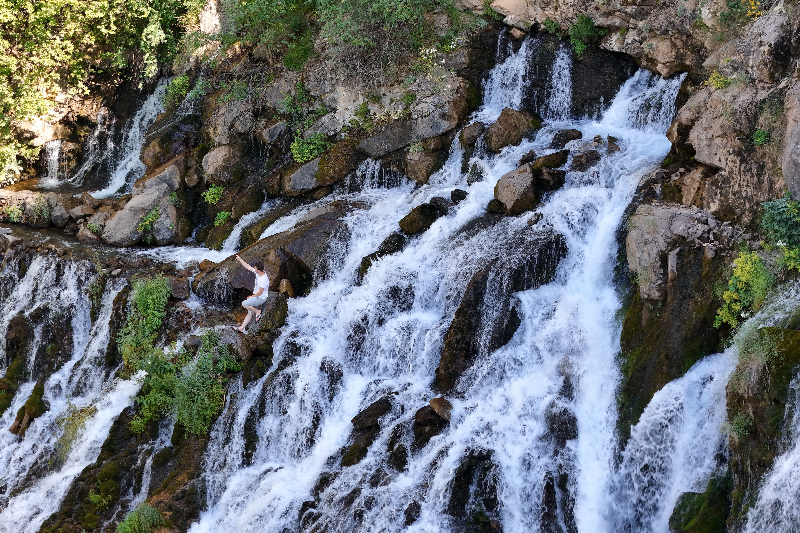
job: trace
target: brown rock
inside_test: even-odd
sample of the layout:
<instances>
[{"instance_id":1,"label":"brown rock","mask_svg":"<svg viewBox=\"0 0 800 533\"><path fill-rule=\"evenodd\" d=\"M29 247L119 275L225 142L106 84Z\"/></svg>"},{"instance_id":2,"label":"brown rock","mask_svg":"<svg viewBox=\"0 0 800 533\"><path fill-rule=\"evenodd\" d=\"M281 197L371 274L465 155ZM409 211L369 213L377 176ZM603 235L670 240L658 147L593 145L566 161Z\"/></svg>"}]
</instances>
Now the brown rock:
<instances>
[{"instance_id":1,"label":"brown rock","mask_svg":"<svg viewBox=\"0 0 800 533\"><path fill-rule=\"evenodd\" d=\"M453 407L451 403L447 400L441 397L430 399L429 403L431 407L439 416L448 421L451 419L451 411Z\"/></svg>"},{"instance_id":2,"label":"brown rock","mask_svg":"<svg viewBox=\"0 0 800 533\"><path fill-rule=\"evenodd\" d=\"M460 135L459 140L463 148L467 149L474 146L477 140L485 131L485 125L481 122L474 122L463 129Z\"/></svg>"},{"instance_id":3,"label":"brown rock","mask_svg":"<svg viewBox=\"0 0 800 533\"><path fill-rule=\"evenodd\" d=\"M295 292L293 287L291 283L288 279L284 279L280 281L278 288L278 294L285 294L289 298L295 297Z\"/></svg>"},{"instance_id":4,"label":"brown rock","mask_svg":"<svg viewBox=\"0 0 800 533\"><path fill-rule=\"evenodd\" d=\"M436 153L426 150L419 151L410 151L406 154L405 161L405 173L408 178L423 184L427 183L429 178L437 169L440 163L439 158Z\"/></svg>"},{"instance_id":5,"label":"brown rock","mask_svg":"<svg viewBox=\"0 0 800 533\"><path fill-rule=\"evenodd\" d=\"M579 130L573 129L569 129L565 130L561 130L556 133L551 141L550 148L559 149L563 149L568 142L582 138L582 134Z\"/></svg>"},{"instance_id":6,"label":"brown rock","mask_svg":"<svg viewBox=\"0 0 800 533\"><path fill-rule=\"evenodd\" d=\"M532 168L557 168L566 164L568 160L569 150L562 150L539 157L532 164Z\"/></svg>"},{"instance_id":7,"label":"brown rock","mask_svg":"<svg viewBox=\"0 0 800 533\"><path fill-rule=\"evenodd\" d=\"M87 192L83 192L81 195L81 199L82 203L88 206L93 209L97 210L100 206L102 204L102 200L96 199Z\"/></svg>"},{"instance_id":8,"label":"brown rock","mask_svg":"<svg viewBox=\"0 0 800 533\"><path fill-rule=\"evenodd\" d=\"M511 145L519 145L525 135L541 127L541 119L525 112L513 110L509 108L505 108L495 123L490 126L484 137L484 139L487 149L492 152L498 153L505 147Z\"/></svg>"},{"instance_id":9,"label":"brown rock","mask_svg":"<svg viewBox=\"0 0 800 533\"><path fill-rule=\"evenodd\" d=\"M588 151L576 154L573 157L570 169L579 172L583 172L596 165L600 161L601 157L599 153L595 150L588 150Z\"/></svg>"}]
</instances>

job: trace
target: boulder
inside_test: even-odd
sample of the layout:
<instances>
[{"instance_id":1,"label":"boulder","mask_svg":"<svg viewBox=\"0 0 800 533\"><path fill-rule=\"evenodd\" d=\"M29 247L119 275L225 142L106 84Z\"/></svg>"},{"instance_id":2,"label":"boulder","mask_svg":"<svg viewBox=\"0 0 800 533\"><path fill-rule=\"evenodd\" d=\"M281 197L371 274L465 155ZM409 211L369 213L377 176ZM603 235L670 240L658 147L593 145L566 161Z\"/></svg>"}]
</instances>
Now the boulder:
<instances>
[{"instance_id":1,"label":"boulder","mask_svg":"<svg viewBox=\"0 0 800 533\"><path fill-rule=\"evenodd\" d=\"M295 196L319 187L316 176L320 166L321 159L319 157L305 164L285 178L283 188L285 193L290 196Z\"/></svg>"},{"instance_id":2,"label":"boulder","mask_svg":"<svg viewBox=\"0 0 800 533\"><path fill-rule=\"evenodd\" d=\"M85 218L89 216L94 215L95 210L89 206L84 204L78 206L69 210L69 215L72 219L79 220Z\"/></svg>"},{"instance_id":3,"label":"boulder","mask_svg":"<svg viewBox=\"0 0 800 533\"><path fill-rule=\"evenodd\" d=\"M474 122L463 129L460 134L459 138L462 148L468 150L473 149L478 138L485 132L485 125L481 122Z\"/></svg>"},{"instance_id":4,"label":"boulder","mask_svg":"<svg viewBox=\"0 0 800 533\"><path fill-rule=\"evenodd\" d=\"M800 82L796 82L786 93L785 102L786 132L784 136L781 165L782 174L787 188L795 198L800 198Z\"/></svg>"},{"instance_id":5,"label":"boulder","mask_svg":"<svg viewBox=\"0 0 800 533\"><path fill-rule=\"evenodd\" d=\"M237 180L241 177L241 167L239 163L240 152L232 146L226 145L216 147L210 151L203 157L202 166L204 172L207 180L215 184L227 184Z\"/></svg>"},{"instance_id":6,"label":"boulder","mask_svg":"<svg viewBox=\"0 0 800 533\"><path fill-rule=\"evenodd\" d=\"M440 161L437 154L428 150L420 150L418 151L409 151L405 157L405 175L409 178L419 183L425 184L433 173L435 172L440 165Z\"/></svg>"},{"instance_id":7,"label":"boulder","mask_svg":"<svg viewBox=\"0 0 800 533\"><path fill-rule=\"evenodd\" d=\"M81 202L95 210L99 209L102 203L102 200L93 198L88 192L83 192L80 197Z\"/></svg>"},{"instance_id":8,"label":"boulder","mask_svg":"<svg viewBox=\"0 0 800 533\"><path fill-rule=\"evenodd\" d=\"M415 413L413 425L414 439L412 447L416 450L422 449L432 438L440 434L449 423L448 421L440 416L429 406L424 406Z\"/></svg>"},{"instance_id":9,"label":"boulder","mask_svg":"<svg viewBox=\"0 0 800 533\"><path fill-rule=\"evenodd\" d=\"M136 182L133 187L131 193L134 196L141 194L151 188L161 185L166 185L170 192L176 191L180 185L180 170L176 164L171 164L165 169L152 176L143 178Z\"/></svg>"},{"instance_id":10,"label":"boulder","mask_svg":"<svg viewBox=\"0 0 800 533\"><path fill-rule=\"evenodd\" d=\"M113 246L126 247L139 243L143 238L149 239L158 245L170 244L177 234L178 218L175 208L167 197L172 192L167 184L159 180L152 180L152 185L147 186L142 193L132 197L122 210L118 212L106 221L102 234L102 239L107 243ZM150 228L140 226L145 216L152 213L158 213Z\"/></svg>"},{"instance_id":11,"label":"boulder","mask_svg":"<svg viewBox=\"0 0 800 533\"><path fill-rule=\"evenodd\" d=\"M374 402L365 409L356 415L351 421L354 427L351 437L353 442L348 448L343 457L341 462L342 466L351 466L358 463L366 456L369 447L374 441L380 431L379 418L391 411L392 405L388 397L384 397Z\"/></svg>"},{"instance_id":12,"label":"boulder","mask_svg":"<svg viewBox=\"0 0 800 533\"><path fill-rule=\"evenodd\" d=\"M468 192L461 189L455 189L451 191L451 195L450 200L456 205L467 198Z\"/></svg>"},{"instance_id":13,"label":"boulder","mask_svg":"<svg viewBox=\"0 0 800 533\"><path fill-rule=\"evenodd\" d=\"M532 209L538 204L542 194L554 191L563 186L566 174L564 171L547 168L535 167L531 164L527 164L502 176L495 186L495 198L503 207L503 211L509 215L516 215Z\"/></svg>"},{"instance_id":14,"label":"boulder","mask_svg":"<svg viewBox=\"0 0 800 533\"><path fill-rule=\"evenodd\" d=\"M519 145L525 135L541 127L541 119L526 112L505 108L495 123L491 125L484 136L484 141L488 150L492 152L498 153L505 147L511 145Z\"/></svg>"},{"instance_id":15,"label":"boulder","mask_svg":"<svg viewBox=\"0 0 800 533\"><path fill-rule=\"evenodd\" d=\"M536 160L538 156L534 150L527 152L520 160L517 166L521 166L525 164L530 163Z\"/></svg>"},{"instance_id":16,"label":"boulder","mask_svg":"<svg viewBox=\"0 0 800 533\"><path fill-rule=\"evenodd\" d=\"M431 407L436 413L438 415L445 420L450 421L451 417L451 412L453 407L451 403L447 400L441 397L430 399L429 403Z\"/></svg>"},{"instance_id":17,"label":"boulder","mask_svg":"<svg viewBox=\"0 0 800 533\"><path fill-rule=\"evenodd\" d=\"M457 382L478 357L485 356L508 342L520 324L520 319L513 301L513 293L536 288L553 280L559 263L568 252L565 239L560 234L534 232L517 236L508 243L508 252L478 271L471 277L444 338L441 359L435 373L435 387L443 393L448 394L454 391ZM486 304L493 307L492 313L484 313Z\"/></svg>"},{"instance_id":18,"label":"boulder","mask_svg":"<svg viewBox=\"0 0 800 533\"><path fill-rule=\"evenodd\" d=\"M55 203L51 209L51 221L54 226L58 228L64 228L69 221L70 217L69 213L61 203Z\"/></svg>"},{"instance_id":19,"label":"boulder","mask_svg":"<svg viewBox=\"0 0 800 533\"><path fill-rule=\"evenodd\" d=\"M539 157L532 164L532 168L557 168L563 166L567 163L569 155L569 150L561 150L556 152Z\"/></svg>"},{"instance_id":20,"label":"boulder","mask_svg":"<svg viewBox=\"0 0 800 533\"><path fill-rule=\"evenodd\" d=\"M557 149L563 149L568 142L582 138L582 134L579 130L573 129L568 129L564 130L561 130L556 133L551 141L550 148Z\"/></svg>"},{"instance_id":21,"label":"boulder","mask_svg":"<svg viewBox=\"0 0 800 533\"><path fill-rule=\"evenodd\" d=\"M286 121L281 121L264 128L259 131L259 135L264 142L268 144L274 143L288 128Z\"/></svg>"},{"instance_id":22,"label":"boulder","mask_svg":"<svg viewBox=\"0 0 800 533\"><path fill-rule=\"evenodd\" d=\"M570 170L581 172L584 172L596 165L600 161L601 157L599 153L595 150L590 150L573 155L573 159L571 165Z\"/></svg>"},{"instance_id":23,"label":"boulder","mask_svg":"<svg viewBox=\"0 0 800 533\"><path fill-rule=\"evenodd\" d=\"M435 221L442 216L446 215L446 211L429 203L425 203L419 205L414 208L404 217L398 222L401 230L408 235L414 235L422 233L428 230Z\"/></svg>"},{"instance_id":24,"label":"boulder","mask_svg":"<svg viewBox=\"0 0 800 533\"><path fill-rule=\"evenodd\" d=\"M80 229L76 235L76 239L80 242L85 243L97 243L102 241L99 235L90 230L86 224L81 223L79 227Z\"/></svg>"},{"instance_id":25,"label":"boulder","mask_svg":"<svg viewBox=\"0 0 800 533\"><path fill-rule=\"evenodd\" d=\"M779 2L750 26L741 42L742 61L753 78L764 83L774 83L783 78L792 58L792 22L787 14L784 2Z\"/></svg>"},{"instance_id":26,"label":"boulder","mask_svg":"<svg viewBox=\"0 0 800 533\"><path fill-rule=\"evenodd\" d=\"M456 78L446 86L450 88L417 102L412 107L412 118L405 120L394 121L381 128L373 135L359 142L358 148L368 156L376 159L420 141L441 135L455 128L470 109L470 103L474 98L475 90L466 79Z\"/></svg>"}]
</instances>

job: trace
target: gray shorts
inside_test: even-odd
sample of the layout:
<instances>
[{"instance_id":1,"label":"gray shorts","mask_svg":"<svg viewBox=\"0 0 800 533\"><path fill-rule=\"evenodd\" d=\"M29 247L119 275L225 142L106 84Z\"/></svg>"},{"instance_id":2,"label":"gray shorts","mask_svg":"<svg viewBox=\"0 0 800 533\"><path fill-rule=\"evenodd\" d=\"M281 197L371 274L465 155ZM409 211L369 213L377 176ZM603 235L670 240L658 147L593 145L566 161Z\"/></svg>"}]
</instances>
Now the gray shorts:
<instances>
[{"instance_id":1,"label":"gray shorts","mask_svg":"<svg viewBox=\"0 0 800 533\"><path fill-rule=\"evenodd\" d=\"M267 301L268 297L268 292L265 292L258 296L251 297L242 302L242 305L245 306L258 307L262 305Z\"/></svg>"}]
</instances>

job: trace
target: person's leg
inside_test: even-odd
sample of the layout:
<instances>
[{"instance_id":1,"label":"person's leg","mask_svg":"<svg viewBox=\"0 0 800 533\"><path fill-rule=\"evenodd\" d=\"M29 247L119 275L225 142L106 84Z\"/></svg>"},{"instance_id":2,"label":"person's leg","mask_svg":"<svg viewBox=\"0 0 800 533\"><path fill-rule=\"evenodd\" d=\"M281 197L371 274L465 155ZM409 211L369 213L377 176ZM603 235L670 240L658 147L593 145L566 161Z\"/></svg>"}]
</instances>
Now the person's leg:
<instances>
[{"instance_id":1,"label":"person's leg","mask_svg":"<svg viewBox=\"0 0 800 533\"><path fill-rule=\"evenodd\" d=\"M242 305L248 312L242 324L238 327L236 329L241 332L244 333L247 327L251 320L254 313L254 308L248 305L247 306L243 301Z\"/></svg>"}]
</instances>

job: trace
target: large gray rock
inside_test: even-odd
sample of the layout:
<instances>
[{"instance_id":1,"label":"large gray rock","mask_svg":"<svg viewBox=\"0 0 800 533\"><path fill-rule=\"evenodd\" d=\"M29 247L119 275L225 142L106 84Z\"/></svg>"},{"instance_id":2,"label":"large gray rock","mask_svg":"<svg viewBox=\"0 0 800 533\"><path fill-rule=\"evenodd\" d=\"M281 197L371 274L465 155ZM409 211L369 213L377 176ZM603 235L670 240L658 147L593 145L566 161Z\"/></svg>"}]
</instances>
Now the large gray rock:
<instances>
[{"instance_id":1,"label":"large gray rock","mask_svg":"<svg viewBox=\"0 0 800 533\"><path fill-rule=\"evenodd\" d=\"M320 166L321 157L317 158L305 164L285 179L284 190L289 196L295 196L316 188L320 186L317 179L317 176Z\"/></svg>"},{"instance_id":2,"label":"large gray rock","mask_svg":"<svg viewBox=\"0 0 800 533\"><path fill-rule=\"evenodd\" d=\"M134 196L141 194L157 186L165 185L169 188L170 192L177 190L180 185L180 171L176 165L172 164L157 175L139 180L132 189L131 194Z\"/></svg>"},{"instance_id":3,"label":"large gray rock","mask_svg":"<svg viewBox=\"0 0 800 533\"><path fill-rule=\"evenodd\" d=\"M217 184L226 184L236 180L240 176L239 151L233 147L228 145L224 145L216 148L207 153L203 158L202 163L202 167L207 179L211 182Z\"/></svg>"},{"instance_id":4,"label":"large gray rock","mask_svg":"<svg viewBox=\"0 0 800 533\"><path fill-rule=\"evenodd\" d=\"M543 167L536 167L533 162L522 166L515 170L508 173L500 178L495 187L495 199L503 205L506 215L516 215L532 209L536 206L544 193L554 191L563 186L566 175L564 171Z\"/></svg>"},{"instance_id":5,"label":"large gray rock","mask_svg":"<svg viewBox=\"0 0 800 533\"><path fill-rule=\"evenodd\" d=\"M783 2L779 2L764 15L758 18L749 29L746 35L742 40L742 51L743 61L747 69L754 78L765 83L772 83L782 79L791 59L792 35L792 24L788 16Z\"/></svg>"},{"instance_id":6,"label":"large gray rock","mask_svg":"<svg viewBox=\"0 0 800 533\"><path fill-rule=\"evenodd\" d=\"M144 238L151 238L154 243L158 245L169 244L176 237L178 220L176 210L167 197L172 192L169 186L160 180L152 180L153 184L145 189L142 193L132 197L122 210L113 215L106 223L101 238L110 245L122 247L131 246L140 242ZM158 216L150 230L144 232L139 230L140 223L145 216L151 212L158 207Z\"/></svg>"},{"instance_id":7,"label":"large gray rock","mask_svg":"<svg viewBox=\"0 0 800 533\"><path fill-rule=\"evenodd\" d=\"M707 255L713 256L716 248L727 243L733 235L733 227L727 224L721 224L713 215L700 209L672 204L644 204L639 206L629 222L626 240L626 251L629 268L637 283L642 298L648 300L662 300L666 294L666 283L676 272L675 263L681 243L692 243L697 246L703 246Z\"/></svg>"},{"instance_id":8,"label":"large gray rock","mask_svg":"<svg viewBox=\"0 0 800 533\"><path fill-rule=\"evenodd\" d=\"M800 82L796 82L787 92L785 98L785 114L787 126L783 144L783 154L781 165L782 174L787 188L796 198L800 198Z\"/></svg>"}]
</instances>

